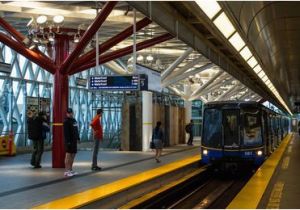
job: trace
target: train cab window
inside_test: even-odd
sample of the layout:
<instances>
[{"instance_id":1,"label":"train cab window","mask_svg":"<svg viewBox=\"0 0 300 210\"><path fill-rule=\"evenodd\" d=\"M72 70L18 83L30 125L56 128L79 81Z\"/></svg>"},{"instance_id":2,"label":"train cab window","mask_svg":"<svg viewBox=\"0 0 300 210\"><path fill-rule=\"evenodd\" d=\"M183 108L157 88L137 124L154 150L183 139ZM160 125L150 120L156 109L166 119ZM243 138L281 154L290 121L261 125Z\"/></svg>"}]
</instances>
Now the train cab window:
<instances>
[{"instance_id":1,"label":"train cab window","mask_svg":"<svg viewBox=\"0 0 300 210\"><path fill-rule=\"evenodd\" d=\"M221 148L222 130L222 113L220 110L216 109L206 109L204 113L204 118L202 144L203 146L212 147Z\"/></svg>"},{"instance_id":2,"label":"train cab window","mask_svg":"<svg viewBox=\"0 0 300 210\"><path fill-rule=\"evenodd\" d=\"M223 126L224 144L224 148L235 148L239 147L239 125L238 121L239 117L239 110L223 110Z\"/></svg>"},{"instance_id":3,"label":"train cab window","mask_svg":"<svg viewBox=\"0 0 300 210\"><path fill-rule=\"evenodd\" d=\"M244 112L243 126L244 128L243 137L244 146L256 146L262 144L261 127L260 114L259 110L255 109L245 109Z\"/></svg>"}]
</instances>

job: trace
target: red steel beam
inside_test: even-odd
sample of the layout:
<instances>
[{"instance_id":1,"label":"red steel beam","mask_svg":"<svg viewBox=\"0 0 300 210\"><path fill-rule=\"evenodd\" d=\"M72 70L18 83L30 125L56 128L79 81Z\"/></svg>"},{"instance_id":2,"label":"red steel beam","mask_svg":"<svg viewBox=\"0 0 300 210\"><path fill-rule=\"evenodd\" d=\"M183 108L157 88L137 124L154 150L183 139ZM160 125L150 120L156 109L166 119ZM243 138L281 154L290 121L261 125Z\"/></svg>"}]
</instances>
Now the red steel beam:
<instances>
[{"instance_id":1,"label":"red steel beam","mask_svg":"<svg viewBox=\"0 0 300 210\"><path fill-rule=\"evenodd\" d=\"M2 27L14 38L23 46L25 47L24 43L23 42L23 41L26 37L21 33L18 31L2 18L0 16L0 26ZM39 54L40 54L40 56L44 57L45 62L47 60L48 60L47 62L53 63L50 59L37 49L32 50L34 51Z\"/></svg>"},{"instance_id":2,"label":"red steel beam","mask_svg":"<svg viewBox=\"0 0 300 210\"><path fill-rule=\"evenodd\" d=\"M71 54L69 55L61 66L59 71L63 74L65 74L71 66L71 64L81 53L88 43L92 38L101 26L113 9L114 7L117 3L117 1L109 1L111 2L107 2L101 10L101 11L97 16L93 23L90 25L89 29L86 30L81 39Z\"/></svg>"},{"instance_id":3,"label":"red steel beam","mask_svg":"<svg viewBox=\"0 0 300 210\"><path fill-rule=\"evenodd\" d=\"M105 52L117 44L129 37L133 34L133 26L130 26L118 34L111 38L106 41L100 45L99 46L99 54L101 54ZM81 56L78 60L74 62L71 68L81 66L94 59L95 59L96 55L96 49L94 49ZM148 18L146 17L136 23L136 31L138 31L140 30L151 23L152 21Z\"/></svg>"},{"instance_id":4,"label":"red steel beam","mask_svg":"<svg viewBox=\"0 0 300 210\"><path fill-rule=\"evenodd\" d=\"M11 48L18 53L22 54L25 57L31 61L35 63L39 66L51 73L54 74L56 70L55 71L55 66L54 64L49 62L50 58L49 60L39 53L36 52L32 50L27 49L24 45L22 45L18 42L15 41L8 36L2 33L0 33L0 42L4 43L6 45Z\"/></svg>"},{"instance_id":5,"label":"red steel beam","mask_svg":"<svg viewBox=\"0 0 300 210\"><path fill-rule=\"evenodd\" d=\"M64 138L63 123L68 106L69 86L68 75L64 75L57 71L54 75L54 80L53 89L54 87L53 96L53 126L52 157L52 168L64 168L65 153L64 142ZM69 50L69 39L67 35L60 35L56 37L55 52L55 62L59 67L63 62L67 58Z\"/></svg>"},{"instance_id":6,"label":"red steel beam","mask_svg":"<svg viewBox=\"0 0 300 210\"><path fill-rule=\"evenodd\" d=\"M112 52L107 53L103 55L99 56L99 64L102 64L110 61L124 56L129 54L133 52L133 46L129 46ZM136 51L140 51L141 50L152 46L174 38L174 36L168 33L167 33L160 36L141 42L136 45ZM80 68L74 68L71 72L70 70L70 75L86 70L86 69L94 67L96 64L95 60L94 62L93 60L92 62L79 67Z\"/></svg>"},{"instance_id":7,"label":"red steel beam","mask_svg":"<svg viewBox=\"0 0 300 210\"><path fill-rule=\"evenodd\" d=\"M23 41L25 38L25 36L21 33L18 31L2 18L0 16L0 26L2 27L13 37L20 43L23 43Z\"/></svg>"}]
</instances>

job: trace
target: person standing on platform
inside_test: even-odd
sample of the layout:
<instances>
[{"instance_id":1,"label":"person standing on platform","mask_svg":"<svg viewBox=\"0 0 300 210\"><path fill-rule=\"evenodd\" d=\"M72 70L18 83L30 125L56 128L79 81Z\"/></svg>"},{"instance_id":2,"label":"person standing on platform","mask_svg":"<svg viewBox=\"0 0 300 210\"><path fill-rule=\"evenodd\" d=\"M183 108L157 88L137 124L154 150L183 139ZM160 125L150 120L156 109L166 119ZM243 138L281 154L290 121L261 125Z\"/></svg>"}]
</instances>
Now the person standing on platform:
<instances>
[{"instance_id":1,"label":"person standing on platform","mask_svg":"<svg viewBox=\"0 0 300 210\"><path fill-rule=\"evenodd\" d=\"M152 142L154 143L154 147L156 152L155 157L156 162L159 163L161 162L159 158L160 158L162 152L163 146L163 133L161 127L161 123L162 122L158 121L155 128L153 129L152 136Z\"/></svg>"},{"instance_id":2,"label":"person standing on platform","mask_svg":"<svg viewBox=\"0 0 300 210\"><path fill-rule=\"evenodd\" d=\"M186 127L186 132L189 133L189 138L187 144L188 145L194 146L193 145L193 126L194 128L193 120L190 120L190 122Z\"/></svg>"},{"instance_id":3,"label":"person standing on platform","mask_svg":"<svg viewBox=\"0 0 300 210\"><path fill-rule=\"evenodd\" d=\"M98 154L100 141L102 141L103 137L103 129L101 124L101 120L103 112L103 110L101 109L97 109L96 115L91 122L90 125L92 127L94 136L94 144L92 161L92 165L91 170L95 171L100 170L101 170L101 167L98 166Z\"/></svg>"},{"instance_id":4,"label":"person standing on platform","mask_svg":"<svg viewBox=\"0 0 300 210\"><path fill-rule=\"evenodd\" d=\"M80 140L77 121L73 118L73 111L70 107L67 110L67 116L63 124L64 132L64 139L66 155L65 156L65 170L64 176L71 177L77 174L78 173L73 171L73 164L75 156L77 152L77 144Z\"/></svg>"},{"instance_id":5,"label":"person standing on platform","mask_svg":"<svg viewBox=\"0 0 300 210\"><path fill-rule=\"evenodd\" d=\"M33 151L31 159L31 165L35 168L41 168L41 159L44 149L43 130L43 123L42 119L39 113L39 116L37 116L31 111L29 111L27 115L28 116L27 121L28 133L28 137L33 143Z\"/></svg>"},{"instance_id":6,"label":"person standing on platform","mask_svg":"<svg viewBox=\"0 0 300 210\"><path fill-rule=\"evenodd\" d=\"M44 142L47 136L47 134L50 130L50 127L48 123L47 116L45 112L41 112L40 111L39 116L42 121L42 136L43 142Z\"/></svg>"}]
</instances>

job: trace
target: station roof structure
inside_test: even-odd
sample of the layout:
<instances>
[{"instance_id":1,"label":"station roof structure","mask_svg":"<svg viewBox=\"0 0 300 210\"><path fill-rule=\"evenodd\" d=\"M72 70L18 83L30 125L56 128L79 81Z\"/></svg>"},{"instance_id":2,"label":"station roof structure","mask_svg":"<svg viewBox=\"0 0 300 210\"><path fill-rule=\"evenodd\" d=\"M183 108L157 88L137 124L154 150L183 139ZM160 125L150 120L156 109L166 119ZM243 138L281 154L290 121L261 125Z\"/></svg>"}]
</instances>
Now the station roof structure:
<instances>
[{"instance_id":1,"label":"station roof structure","mask_svg":"<svg viewBox=\"0 0 300 210\"><path fill-rule=\"evenodd\" d=\"M269 101L291 113L295 108L294 103L299 100L299 76L297 70L299 64L297 59L298 47L298 20L297 13L300 5L290 2L224 2L190 1L163 2L155 1L119 1L100 28L98 33L100 44L119 34L121 34L133 24L134 9L136 9L136 22L143 25L137 29L136 37L137 43L146 42L157 37L165 36L165 41L143 48L137 49L137 62L162 72L162 85L186 99L200 99L204 101L211 101L229 99ZM61 30L74 38L69 51L74 50L78 41L96 17L96 11L100 12L106 1L32 1L0 1L0 9L1 25L1 33L7 33L5 27L5 21L31 40L38 38L37 44L39 49L51 45L50 37ZM132 66L132 53L126 53L118 58L118 64L113 59L106 63L116 74L127 74L131 72ZM106 51L113 52L133 45L133 39L131 34ZM82 56L95 48L95 39L92 39L82 52ZM192 84L192 95L184 95L184 84ZM55 23L52 17L62 15L65 19L60 23ZM37 17L44 15L48 18L44 23L38 23ZM96 64L92 63L91 65L79 65L81 71ZM52 59L53 52L44 53L48 58ZM78 73L74 69L71 74Z\"/></svg>"}]
</instances>

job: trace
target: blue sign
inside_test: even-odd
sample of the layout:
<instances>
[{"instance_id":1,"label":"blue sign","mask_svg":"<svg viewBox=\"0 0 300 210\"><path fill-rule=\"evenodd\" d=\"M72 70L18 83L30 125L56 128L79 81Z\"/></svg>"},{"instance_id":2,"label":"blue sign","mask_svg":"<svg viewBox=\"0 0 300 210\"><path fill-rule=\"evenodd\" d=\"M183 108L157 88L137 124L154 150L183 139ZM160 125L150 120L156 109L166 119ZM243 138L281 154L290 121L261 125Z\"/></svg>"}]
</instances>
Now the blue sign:
<instances>
[{"instance_id":1,"label":"blue sign","mask_svg":"<svg viewBox=\"0 0 300 210\"><path fill-rule=\"evenodd\" d=\"M91 76L90 79L90 89L93 90L97 90L116 91L135 91L140 90L140 79L139 75L127 75L125 76Z\"/></svg>"}]
</instances>

